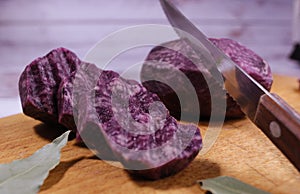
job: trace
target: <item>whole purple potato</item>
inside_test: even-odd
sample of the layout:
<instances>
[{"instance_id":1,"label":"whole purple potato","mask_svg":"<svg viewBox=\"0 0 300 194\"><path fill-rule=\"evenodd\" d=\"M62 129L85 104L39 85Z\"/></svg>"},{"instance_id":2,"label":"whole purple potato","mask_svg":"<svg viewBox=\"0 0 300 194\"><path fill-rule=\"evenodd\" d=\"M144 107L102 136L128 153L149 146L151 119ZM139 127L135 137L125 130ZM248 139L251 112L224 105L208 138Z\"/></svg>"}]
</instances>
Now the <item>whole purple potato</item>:
<instances>
[{"instance_id":1,"label":"whole purple potato","mask_svg":"<svg viewBox=\"0 0 300 194\"><path fill-rule=\"evenodd\" d=\"M206 61L193 54L193 50L184 40L174 40L155 47L149 53L142 68L141 75L141 79L143 86L147 88L148 90L157 94L173 116L179 120L182 113L191 115L195 114L195 105L189 102L183 100L179 100L178 96L175 91L180 92L181 95L190 95L190 90L182 80L183 75L188 78L195 90L198 98L200 113L200 119L206 119L210 117L211 111L211 96L207 82L213 85L218 84L209 71L203 64ZM233 40L224 38L218 39L210 38L209 40L227 55L244 70L264 87L268 90L270 90L273 81L270 66L259 56L251 50ZM243 117L244 115L239 106L227 92L226 100L227 104L226 111L226 119ZM171 87L166 83L177 83ZM222 85L218 88L222 91ZM192 61L197 62L196 66Z\"/></svg>"}]
</instances>

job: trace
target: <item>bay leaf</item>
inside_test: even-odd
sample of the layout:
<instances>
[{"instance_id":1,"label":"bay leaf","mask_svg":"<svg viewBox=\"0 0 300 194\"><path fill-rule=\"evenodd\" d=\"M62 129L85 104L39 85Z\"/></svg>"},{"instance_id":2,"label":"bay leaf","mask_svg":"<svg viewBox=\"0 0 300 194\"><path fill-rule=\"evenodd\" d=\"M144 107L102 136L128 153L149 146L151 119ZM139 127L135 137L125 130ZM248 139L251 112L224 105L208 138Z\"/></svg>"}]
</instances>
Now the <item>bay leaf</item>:
<instances>
[{"instance_id":1,"label":"bay leaf","mask_svg":"<svg viewBox=\"0 0 300 194\"><path fill-rule=\"evenodd\" d=\"M197 181L204 190L207 190L214 194L268 194L267 192L263 191L245 183L239 180L232 177L226 176L219 176L219 177L208 179Z\"/></svg>"},{"instance_id":2,"label":"bay leaf","mask_svg":"<svg viewBox=\"0 0 300 194\"><path fill-rule=\"evenodd\" d=\"M35 152L34 154L24 159L16 160L10 163L4 164L0 164L0 193L12 193L16 194L20 193L25 194L37 193L40 187L43 183L46 178L49 174L49 171L59 164L60 160L60 152L63 147L67 144L68 138L70 131L67 131L59 137Z\"/></svg>"}]
</instances>

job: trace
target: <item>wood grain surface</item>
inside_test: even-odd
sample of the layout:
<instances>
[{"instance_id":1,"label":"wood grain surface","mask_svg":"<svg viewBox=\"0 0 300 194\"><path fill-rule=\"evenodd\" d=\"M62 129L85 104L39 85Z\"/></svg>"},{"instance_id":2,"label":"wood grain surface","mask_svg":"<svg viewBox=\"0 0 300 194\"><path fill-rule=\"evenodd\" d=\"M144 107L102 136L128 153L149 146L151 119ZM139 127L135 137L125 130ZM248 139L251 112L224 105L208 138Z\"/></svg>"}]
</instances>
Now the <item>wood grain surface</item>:
<instances>
[{"instance_id":1,"label":"wood grain surface","mask_svg":"<svg viewBox=\"0 0 300 194\"><path fill-rule=\"evenodd\" d=\"M61 163L54 169L50 173L44 184L41 188L40 193L148 193L206 193L196 184L196 180L215 177L221 175L225 175L232 176L256 187L272 193L295 193L299 192L300 184L300 177L299 173L261 131L246 119L229 121L224 124L223 129L218 139L210 151L203 155L199 154L196 158L186 169L175 175L167 178L156 181L148 181L139 179L131 176L122 169L111 165L106 162L99 159L88 149L72 140L68 142L67 146L63 148L62 153ZM16 159L27 157L62 133L63 132L53 126L48 126L21 114L0 119L0 163L6 163ZM272 91L278 94L299 112L300 110L298 83L295 78L276 76ZM206 130L206 123L200 123L202 135Z\"/></svg>"}]
</instances>

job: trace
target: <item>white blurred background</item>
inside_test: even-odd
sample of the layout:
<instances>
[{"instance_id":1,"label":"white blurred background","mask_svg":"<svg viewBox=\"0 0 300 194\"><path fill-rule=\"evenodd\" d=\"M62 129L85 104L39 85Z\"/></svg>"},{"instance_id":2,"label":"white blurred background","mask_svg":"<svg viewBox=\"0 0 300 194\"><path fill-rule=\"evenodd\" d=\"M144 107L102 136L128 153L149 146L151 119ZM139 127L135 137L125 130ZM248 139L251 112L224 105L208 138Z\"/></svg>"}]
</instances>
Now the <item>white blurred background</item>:
<instances>
[{"instance_id":1,"label":"white blurred background","mask_svg":"<svg viewBox=\"0 0 300 194\"><path fill-rule=\"evenodd\" d=\"M0 85L0 117L22 112L18 95L18 78L25 66L29 64L32 60L47 53L53 49L62 46L75 52L79 57L83 58L89 50L101 39L121 28L142 24L168 24L160 6L158 0L116 0L112 1L102 0L67 0L63 1L59 0L44 1L38 0L0 0L0 74L1 78ZM174 0L177 6L209 37L225 37L234 39L253 50L270 63L273 73L300 77L300 65L288 58L293 48L292 28L293 0L252 0L248 1L242 0ZM137 52L119 61L141 59L146 58L147 52Z\"/></svg>"}]
</instances>

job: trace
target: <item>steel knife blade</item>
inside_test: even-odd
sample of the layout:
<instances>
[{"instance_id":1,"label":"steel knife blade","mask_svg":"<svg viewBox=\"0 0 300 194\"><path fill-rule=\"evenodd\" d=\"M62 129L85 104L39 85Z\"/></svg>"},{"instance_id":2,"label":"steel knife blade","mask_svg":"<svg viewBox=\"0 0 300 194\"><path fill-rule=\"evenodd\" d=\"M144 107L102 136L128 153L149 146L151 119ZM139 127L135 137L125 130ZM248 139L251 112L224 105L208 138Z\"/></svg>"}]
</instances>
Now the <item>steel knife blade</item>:
<instances>
[{"instance_id":1,"label":"steel knife blade","mask_svg":"<svg viewBox=\"0 0 300 194\"><path fill-rule=\"evenodd\" d=\"M168 0L160 0L163 9L170 23L180 38L184 39L194 49L195 53L209 53L210 57L214 58L216 63L214 64L218 70L224 76L224 85L229 94L234 98L248 118L259 128L265 133L265 134L282 152L293 164L300 172L300 117L298 113L281 98L277 95L269 92L234 62L224 53L211 43L205 35ZM203 65L208 65L208 69L211 69L211 65L207 64ZM201 54L200 57L205 57L205 55Z\"/></svg>"}]
</instances>

